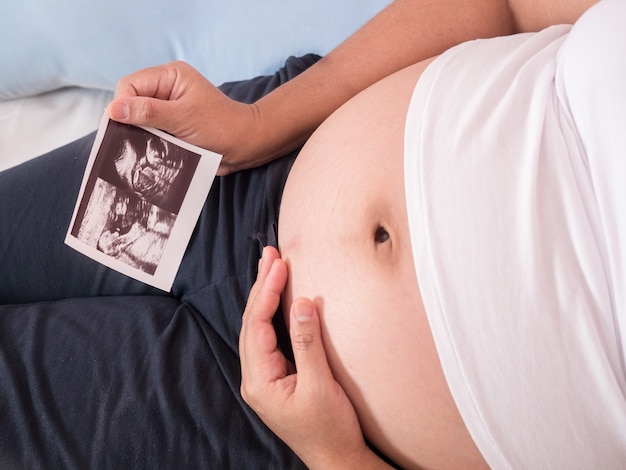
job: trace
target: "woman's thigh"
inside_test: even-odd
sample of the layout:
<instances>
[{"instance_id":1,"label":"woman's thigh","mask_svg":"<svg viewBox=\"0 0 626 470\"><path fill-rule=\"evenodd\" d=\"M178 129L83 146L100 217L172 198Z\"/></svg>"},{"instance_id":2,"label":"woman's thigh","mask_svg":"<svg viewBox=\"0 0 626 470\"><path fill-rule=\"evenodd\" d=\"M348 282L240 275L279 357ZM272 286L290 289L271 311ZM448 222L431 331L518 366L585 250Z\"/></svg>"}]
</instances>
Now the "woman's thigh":
<instances>
[{"instance_id":1,"label":"woman's thigh","mask_svg":"<svg viewBox=\"0 0 626 470\"><path fill-rule=\"evenodd\" d=\"M87 161L94 138L92 134L43 156L0 173L0 285L0 304L25 303L81 296L112 295L121 292L129 294L150 294L153 289L106 268L65 245L64 238L69 225Z\"/></svg>"},{"instance_id":2,"label":"woman's thigh","mask_svg":"<svg viewBox=\"0 0 626 470\"><path fill-rule=\"evenodd\" d=\"M199 468L206 466L215 468L304 468L294 453L266 428L242 400L239 393L240 369L235 339L224 337L193 309L173 299L151 296L67 299L21 306L0 306L0 468ZM231 309L233 299L223 298L215 306Z\"/></svg>"}]
</instances>

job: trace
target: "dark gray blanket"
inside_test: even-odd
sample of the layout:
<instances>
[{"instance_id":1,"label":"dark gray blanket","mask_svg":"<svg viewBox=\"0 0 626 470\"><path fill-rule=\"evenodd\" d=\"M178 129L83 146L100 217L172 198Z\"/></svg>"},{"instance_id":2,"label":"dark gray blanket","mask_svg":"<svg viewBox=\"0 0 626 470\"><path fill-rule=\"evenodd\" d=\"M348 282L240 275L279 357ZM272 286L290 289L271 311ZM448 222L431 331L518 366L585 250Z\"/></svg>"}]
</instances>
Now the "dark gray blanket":
<instances>
[{"instance_id":1,"label":"dark gray blanket","mask_svg":"<svg viewBox=\"0 0 626 470\"><path fill-rule=\"evenodd\" d=\"M262 244L276 243L275 231L282 188L296 153L259 168L215 180L170 295L158 291L103 267L62 244L94 136L90 135L72 144L0 174L0 434L0 469L64 468L160 469L223 468L300 468L303 464L280 440L269 431L241 399L238 342L241 317L254 278ZM235 99L250 103L316 62L317 56L289 59L276 75L221 86L224 92Z\"/></svg>"}]
</instances>

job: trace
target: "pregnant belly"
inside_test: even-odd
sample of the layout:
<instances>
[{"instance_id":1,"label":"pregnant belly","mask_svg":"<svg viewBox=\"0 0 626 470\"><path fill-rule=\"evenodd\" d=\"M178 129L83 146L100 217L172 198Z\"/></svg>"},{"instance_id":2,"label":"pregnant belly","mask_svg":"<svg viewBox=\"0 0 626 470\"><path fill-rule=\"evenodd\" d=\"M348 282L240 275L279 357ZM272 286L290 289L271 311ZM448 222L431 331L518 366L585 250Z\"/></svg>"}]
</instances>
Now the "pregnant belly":
<instances>
[{"instance_id":1,"label":"pregnant belly","mask_svg":"<svg viewBox=\"0 0 626 470\"><path fill-rule=\"evenodd\" d=\"M296 161L287 181L281 207L278 238L281 254L289 266L291 278L282 303L288 308L294 298L305 296L315 300L322 317L324 343L333 373L354 404L366 436L402 467L443 464L434 455L433 439L437 439L437 451L448 439L456 450L466 442L473 447L446 384L422 304L413 263L405 204L403 164L403 142L406 113L414 86L426 64L418 64L386 79L357 96L330 117L310 139Z\"/></svg>"}]
</instances>

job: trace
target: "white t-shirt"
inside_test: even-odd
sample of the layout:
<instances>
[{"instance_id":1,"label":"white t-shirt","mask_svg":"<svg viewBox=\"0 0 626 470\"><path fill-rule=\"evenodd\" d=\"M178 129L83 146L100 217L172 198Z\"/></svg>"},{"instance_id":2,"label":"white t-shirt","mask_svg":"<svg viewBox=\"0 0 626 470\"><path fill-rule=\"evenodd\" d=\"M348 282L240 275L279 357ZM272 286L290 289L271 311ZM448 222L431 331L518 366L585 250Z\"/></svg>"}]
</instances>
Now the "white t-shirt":
<instances>
[{"instance_id":1,"label":"white t-shirt","mask_svg":"<svg viewBox=\"0 0 626 470\"><path fill-rule=\"evenodd\" d=\"M405 168L407 203L416 270L425 307L448 384L474 441L492 468L539 469L626 468L626 115L626 1L606 0L591 8L574 26L555 26L538 33L469 42L449 50L429 66L417 83L407 119L405 142Z\"/></svg>"}]
</instances>

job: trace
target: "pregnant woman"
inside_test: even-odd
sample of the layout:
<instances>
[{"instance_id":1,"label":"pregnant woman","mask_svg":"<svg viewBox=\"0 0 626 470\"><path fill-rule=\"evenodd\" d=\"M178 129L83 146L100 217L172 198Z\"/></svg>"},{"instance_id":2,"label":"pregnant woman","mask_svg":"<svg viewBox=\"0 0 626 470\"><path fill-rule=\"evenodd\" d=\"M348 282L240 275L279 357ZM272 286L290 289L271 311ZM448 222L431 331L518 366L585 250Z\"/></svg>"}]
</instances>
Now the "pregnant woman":
<instances>
[{"instance_id":1,"label":"pregnant woman","mask_svg":"<svg viewBox=\"0 0 626 470\"><path fill-rule=\"evenodd\" d=\"M241 378L244 398L309 467L386 465L364 446L364 438L391 463L405 467L459 468L616 467L626 456L623 428L626 418L620 252L621 225L615 171L619 134L619 115L624 64L599 57L619 57L619 27L606 28L609 19L621 17L619 1L605 0L571 26L557 26L540 32L465 43L432 60L422 61L466 39L540 29L552 23L574 23L590 5L536 5L531 2L474 2L462 8L452 2L428 8L420 2L396 2L338 50L271 94L265 94L311 65L314 59L291 60L275 77L215 89L187 65L177 63L142 71L121 81L109 112L113 119L156 126L225 155L221 174L269 162L260 168L233 173L215 182L171 294L167 296L104 269L60 246L92 138L0 175L3 205L1 311L3 455L7 464L42 466L52 458L62 466L144 466L148 463L283 468L300 464L296 457L262 425L237 394ZM321 384L308 395L319 399L321 411L342 409L342 415L322 412L297 420L303 389L278 390L279 380ZM299 156L270 160L304 141L321 119L359 90L388 75L335 112L309 140ZM269 329L281 297L294 348L296 375L281 352L289 352L280 323ZM323 344L325 353L309 364L301 361L306 341ZM296 334L302 311L321 324L303 337ZM277 245L281 254L266 247L256 284L258 245ZM350 447L330 443L334 428L343 430ZM305 381L311 363L328 373ZM601 88L580 67L600 70ZM409 53L397 44L418 43ZM237 343L241 348L242 371L239 377ZM54 181L69 173L66 187ZM246 309L239 343L240 314ZM131 439L132 429L146 432Z\"/></svg>"}]
</instances>

